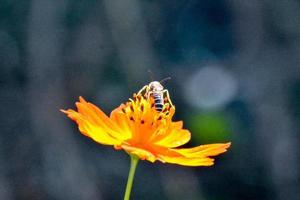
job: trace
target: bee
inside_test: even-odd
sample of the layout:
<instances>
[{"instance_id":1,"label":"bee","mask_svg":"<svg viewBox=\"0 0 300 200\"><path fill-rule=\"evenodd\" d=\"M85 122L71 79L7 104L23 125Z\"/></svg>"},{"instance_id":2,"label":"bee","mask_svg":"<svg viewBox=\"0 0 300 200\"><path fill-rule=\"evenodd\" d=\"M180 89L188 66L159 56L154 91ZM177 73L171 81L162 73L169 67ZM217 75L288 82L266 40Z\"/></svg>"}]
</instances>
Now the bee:
<instances>
[{"instance_id":1,"label":"bee","mask_svg":"<svg viewBox=\"0 0 300 200\"><path fill-rule=\"evenodd\" d=\"M138 93L138 95L143 93L145 90L145 93L144 94L147 99L153 98L154 102L154 106L157 112L161 112L163 109L163 107L166 102L167 101L173 108L173 105L170 98L168 90L163 87L161 83L171 78L169 77L166 78L160 81L153 81L143 87ZM166 95L166 98L164 98L164 95Z\"/></svg>"}]
</instances>

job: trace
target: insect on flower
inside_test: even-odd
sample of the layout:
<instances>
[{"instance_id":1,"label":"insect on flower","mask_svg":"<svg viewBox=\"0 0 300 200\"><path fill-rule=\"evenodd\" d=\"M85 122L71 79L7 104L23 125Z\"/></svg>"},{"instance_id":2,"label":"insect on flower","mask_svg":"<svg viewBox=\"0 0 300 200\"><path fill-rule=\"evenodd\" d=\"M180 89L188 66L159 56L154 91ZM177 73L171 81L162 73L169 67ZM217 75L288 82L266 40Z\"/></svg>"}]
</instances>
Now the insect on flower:
<instances>
[{"instance_id":1,"label":"insect on flower","mask_svg":"<svg viewBox=\"0 0 300 200\"><path fill-rule=\"evenodd\" d=\"M153 81L143 87L138 93L138 95L145 93L144 94L144 98L145 96L148 100L152 97L154 101L154 103L153 104L156 110L156 111L161 112L164 104L166 101L172 107L174 107L171 101L169 93L167 89L164 89L164 88L161 83L171 78L169 77L168 77L164 79L158 82L159 81ZM167 96L165 97L164 98L164 93Z\"/></svg>"},{"instance_id":2,"label":"insect on flower","mask_svg":"<svg viewBox=\"0 0 300 200\"><path fill-rule=\"evenodd\" d=\"M78 124L79 130L82 134L103 145L111 145L118 150L124 150L131 155L135 155L142 160L147 160L151 162L160 161L164 163L171 163L188 166L208 166L213 165L214 161L211 157L225 152L231 143L222 143L202 145L191 148L177 148L180 146L187 143L192 136L188 130L183 128L183 122L179 121L173 122L172 118L175 113L175 107L172 103L167 90L164 90L162 86L159 82L155 81L144 87L127 102L122 104L111 112L110 117L93 104L85 101L81 96L76 104L77 111L70 109L61 111ZM163 101L163 94L166 94L167 101Z\"/></svg>"}]
</instances>

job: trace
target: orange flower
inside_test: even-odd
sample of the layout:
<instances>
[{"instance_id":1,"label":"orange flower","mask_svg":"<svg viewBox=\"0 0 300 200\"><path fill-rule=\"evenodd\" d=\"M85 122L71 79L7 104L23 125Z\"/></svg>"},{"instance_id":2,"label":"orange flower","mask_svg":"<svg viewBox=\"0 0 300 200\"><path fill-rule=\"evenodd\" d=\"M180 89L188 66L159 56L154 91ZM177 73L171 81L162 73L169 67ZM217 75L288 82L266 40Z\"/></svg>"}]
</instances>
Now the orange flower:
<instances>
[{"instance_id":1,"label":"orange flower","mask_svg":"<svg viewBox=\"0 0 300 200\"><path fill-rule=\"evenodd\" d=\"M100 109L91 103L86 102L81 96L76 104L78 112L71 109L61 111L65 113L78 124L80 132L86 136L101 144L108 145L112 145L117 149L122 149L129 153L137 156L141 159L153 162L158 160L164 163L171 163L188 166L208 166L213 165L214 159L209 157L224 153L231 143L225 143L202 145L192 148L176 148L187 143L190 139L191 135L189 131L183 128L183 121L172 122L172 117L175 112L175 107L170 105L169 103L165 103L161 112L158 112L153 106L153 100L140 95L133 95L135 97L128 102L119 106L119 107L112 111L109 117L104 114Z\"/></svg>"}]
</instances>

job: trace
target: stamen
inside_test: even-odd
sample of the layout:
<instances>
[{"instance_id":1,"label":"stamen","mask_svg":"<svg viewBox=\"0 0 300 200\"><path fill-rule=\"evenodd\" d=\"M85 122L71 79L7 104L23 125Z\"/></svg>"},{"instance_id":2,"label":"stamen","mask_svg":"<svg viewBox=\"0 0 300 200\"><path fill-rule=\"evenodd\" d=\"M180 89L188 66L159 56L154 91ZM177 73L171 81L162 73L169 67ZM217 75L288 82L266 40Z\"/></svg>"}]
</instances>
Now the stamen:
<instances>
[{"instance_id":1,"label":"stamen","mask_svg":"<svg viewBox=\"0 0 300 200\"><path fill-rule=\"evenodd\" d=\"M167 107L165 107L162 112L166 112L167 111Z\"/></svg>"},{"instance_id":2,"label":"stamen","mask_svg":"<svg viewBox=\"0 0 300 200\"><path fill-rule=\"evenodd\" d=\"M130 105L130 108L133 113L134 111L134 109L132 105Z\"/></svg>"},{"instance_id":3,"label":"stamen","mask_svg":"<svg viewBox=\"0 0 300 200\"><path fill-rule=\"evenodd\" d=\"M141 108L142 113L144 110L144 105L142 103Z\"/></svg>"},{"instance_id":4,"label":"stamen","mask_svg":"<svg viewBox=\"0 0 300 200\"><path fill-rule=\"evenodd\" d=\"M130 119L131 121L135 121L133 117L131 115Z\"/></svg>"},{"instance_id":5,"label":"stamen","mask_svg":"<svg viewBox=\"0 0 300 200\"><path fill-rule=\"evenodd\" d=\"M162 118L161 114L157 119L157 120L161 120Z\"/></svg>"},{"instance_id":6,"label":"stamen","mask_svg":"<svg viewBox=\"0 0 300 200\"><path fill-rule=\"evenodd\" d=\"M122 107L122 111L125 115L126 114L126 110L123 108Z\"/></svg>"},{"instance_id":7,"label":"stamen","mask_svg":"<svg viewBox=\"0 0 300 200\"><path fill-rule=\"evenodd\" d=\"M144 124L146 122L143 120L141 120L141 124Z\"/></svg>"}]
</instances>

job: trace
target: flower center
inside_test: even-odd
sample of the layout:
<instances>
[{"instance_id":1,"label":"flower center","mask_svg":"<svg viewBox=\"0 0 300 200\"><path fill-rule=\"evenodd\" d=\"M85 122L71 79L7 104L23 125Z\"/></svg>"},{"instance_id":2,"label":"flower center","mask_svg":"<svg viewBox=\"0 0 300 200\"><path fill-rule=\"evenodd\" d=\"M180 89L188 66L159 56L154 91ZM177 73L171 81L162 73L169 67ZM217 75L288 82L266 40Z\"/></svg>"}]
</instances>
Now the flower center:
<instances>
[{"instance_id":1,"label":"flower center","mask_svg":"<svg viewBox=\"0 0 300 200\"><path fill-rule=\"evenodd\" d=\"M122 111L132 123L136 124L137 123L144 125L157 126L164 122L171 120L171 116L175 109L171 107L169 103L164 103L162 109L162 111L158 112L155 108L155 103L153 97L151 96L147 98L141 95L137 95L135 93L133 99L129 99L130 101L126 103L124 107L123 106Z\"/></svg>"}]
</instances>

